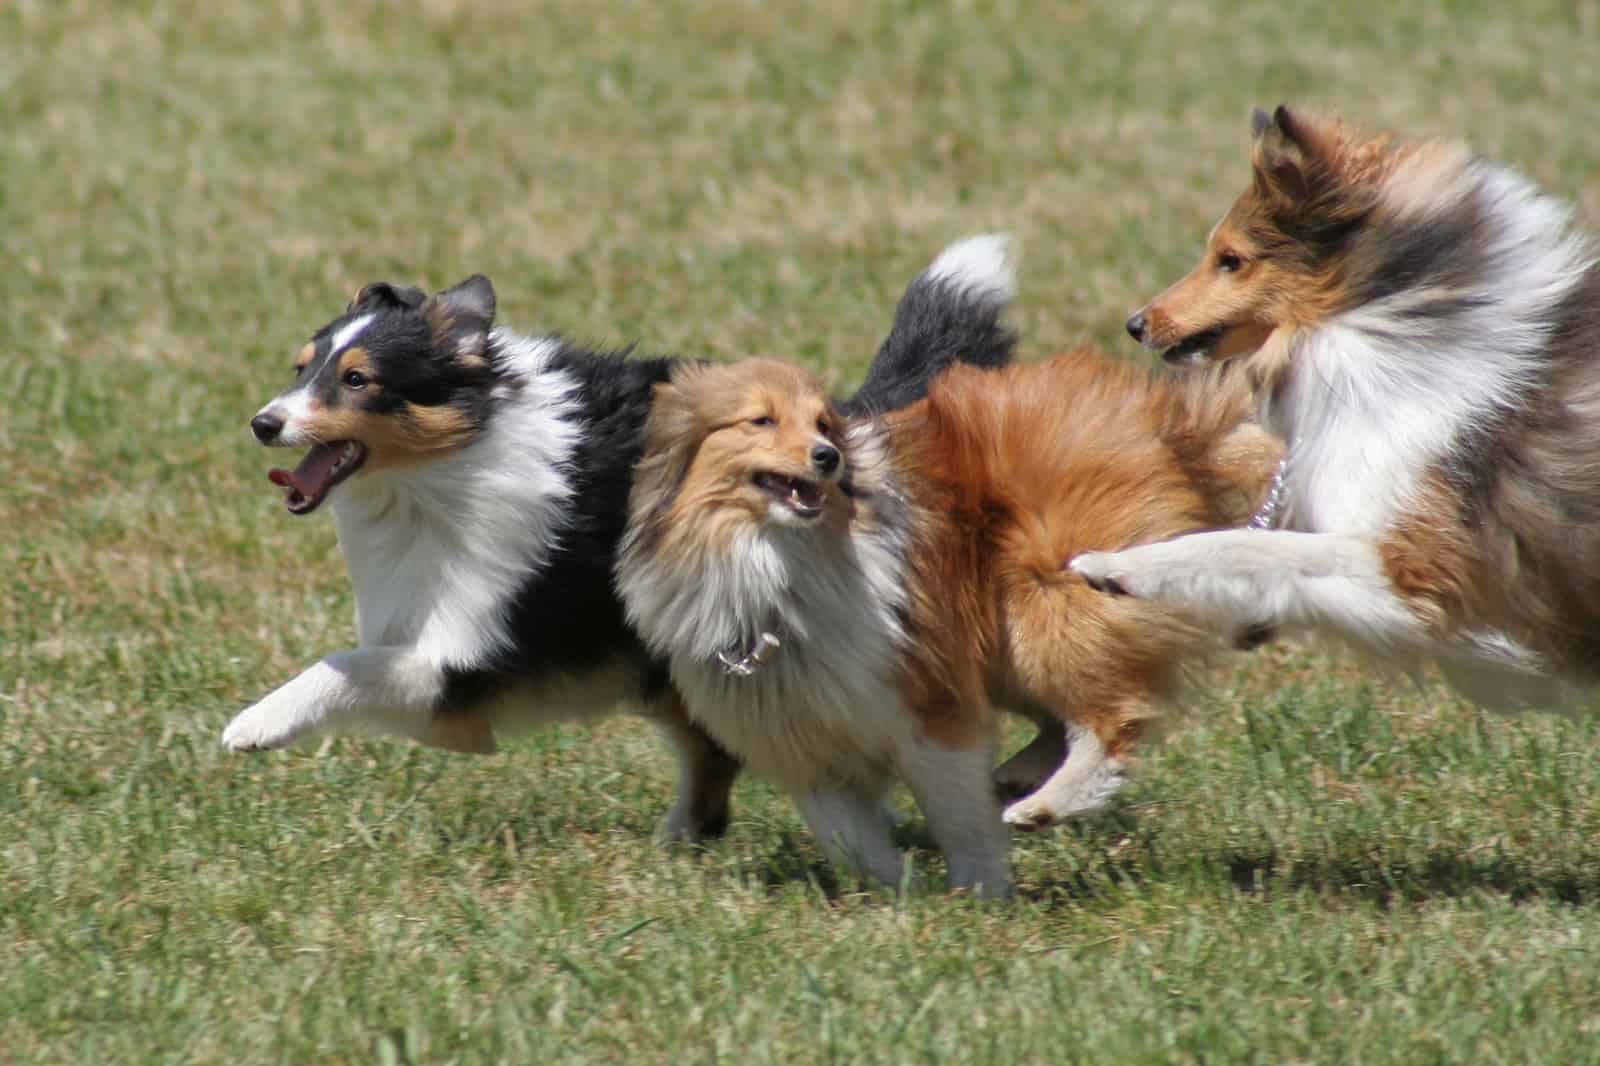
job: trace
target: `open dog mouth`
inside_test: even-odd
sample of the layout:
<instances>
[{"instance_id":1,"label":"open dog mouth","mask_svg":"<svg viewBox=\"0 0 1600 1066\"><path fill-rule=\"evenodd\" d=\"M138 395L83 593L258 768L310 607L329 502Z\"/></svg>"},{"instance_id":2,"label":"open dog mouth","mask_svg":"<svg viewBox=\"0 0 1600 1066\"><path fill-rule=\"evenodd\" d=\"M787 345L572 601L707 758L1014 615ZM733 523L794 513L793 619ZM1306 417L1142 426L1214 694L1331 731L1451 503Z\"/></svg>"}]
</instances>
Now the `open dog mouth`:
<instances>
[{"instance_id":1,"label":"open dog mouth","mask_svg":"<svg viewBox=\"0 0 1600 1066\"><path fill-rule=\"evenodd\" d=\"M1222 339L1224 328L1219 326L1193 335L1161 352L1163 360L1170 365L1179 366L1192 366L1199 365L1206 361L1215 345Z\"/></svg>"},{"instance_id":2,"label":"open dog mouth","mask_svg":"<svg viewBox=\"0 0 1600 1066\"><path fill-rule=\"evenodd\" d=\"M821 515L824 498L822 488L816 483L805 479L786 476L771 472L756 473L753 479L756 485L801 518L811 519Z\"/></svg>"},{"instance_id":3,"label":"open dog mouth","mask_svg":"<svg viewBox=\"0 0 1600 1066\"><path fill-rule=\"evenodd\" d=\"M292 472L276 468L269 471L269 481L287 489L285 504L290 513L301 516L311 513L322 503L331 489L357 471L367 458L367 446L357 441L345 440L319 444L313 447Z\"/></svg>"}]
</instances>

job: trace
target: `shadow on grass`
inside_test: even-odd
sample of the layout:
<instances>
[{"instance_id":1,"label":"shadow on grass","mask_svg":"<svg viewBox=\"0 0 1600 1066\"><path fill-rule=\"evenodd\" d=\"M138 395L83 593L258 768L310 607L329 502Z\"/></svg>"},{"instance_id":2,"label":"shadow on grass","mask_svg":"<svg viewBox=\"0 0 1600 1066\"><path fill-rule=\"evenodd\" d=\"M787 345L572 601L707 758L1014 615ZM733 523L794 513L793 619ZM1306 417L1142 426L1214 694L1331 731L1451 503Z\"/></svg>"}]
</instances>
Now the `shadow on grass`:
<instances>
[{"instance_id":1,"label":"shadow on grass","mask_svg":"<svg viewBox=\"0 0 1600 1066\"><path fill-rule=\"evenodd\" d=\"M1151 885L1193 886L1226 884L1246 895L1316 893L1389 906L1446 898L1493 895L1515 902L1542 900L1575 905L1600 901L1600 866L1584 854L1565 860L1525 852L1442 847L1423 851L1389 844L1377 837L1348 840L1347 846L1366 850L1285 854L1265 843L1260 850L1226 849L1212 853L1142 824L1136 808L1122 807L1089 821L1070 823L1052 831L1068 838L1066 869L1035 871L1015 886L1018 898L1049 906L1081 906L1099 901L1109 903ZM772 893L807 884L829 902L861 893L891 898L892 890L873 888L829 863L806 834L778 831L743 874ZM909 854L917 884L912 895L942 892L942 876L929 876L939 849L919 817L895 827L894 842ZM511 821L518 838L537 846L550 829L543 819L523 818ZM479 847L493 842L482 832L468 832L450 843ZM695 853L700 845L673 845L682 852Z\"/></svg>"},{"instance_id":2,"label":"shadow on grass","mask_svg":"<svg viewBox=\"0 0 1600 1066\"><path fill-rule=\"evenodd\" d=\"M1541 900L1578 904L1600 899L1600 869L1593 865L1551 866L1514 853L1479 854L1445 848L1415 856L1351 855L1300 856L1287 860L1273 853L1249 855L1235 853L1218 857L1234 887L1249 894L1289 891L1314 891L1371 901L1386 906L1440 897L1451 898L1488 894L1504 896L1514 902Z\"/></svg>"},{"instance_id":3,"label":"shadow on grass","mask_svg":"<svg viewBox=\"0 0 1600 1066\"><path fill-rule=\"evenodd\" d=\"M852 873L837 869L820 854L815 843L808 837L784 832L779 835L777 845L763 855L757 877L766 888L774 891L798 884L809 884L830 901L861 891L881 895L886 900L892 897L893 891L858 880ZM896 825L892 833L895 845L910 856L912 873L919 886L912 889L913 895L929 892L929 860L938 854L938 846L920 818L908 818Z\"/></svg>"},{"instance_id":4,"label":"shadow on grass","mask_svg":"<svg viewBox=\"0 0 1600 1066\"><path fill-rule=\"evenodd\" d=\"M1069 822L1049 831L1072 840L1073 869L1032 879L1016 886L1017 897L1050 906L1064 905L1079 906L1097 900L1110 900L1142 885L1167 879L1155 847L1157 838L1140 831L1138 818L1130 807L1116 807L1090 820Z\"/></svg>"},{"instance_id":5,"label":"shadow on grass","mask_svg":"<svg viewBox=\"0 0 1600 1066\"><path fill-rule=\"evenodd\" d=\"M1352 841L1355 846L1370 845L1366 853L1337 852L1286 856L1271 848L1257 852L1227 850L1214 854L1183 848L1159 833L1142 832L1132 811L1120 811L1094 821L1061 828L1074 838L1075 869L1060 875L1034 879L1018 888L1020 896L1047 904L1075 905L1110 900L1146 885L1224 881L1243 894L1317 893L1370 902L1385 907L1431 899L1493 895L1518 903L1538 900L1580 905L1600 900L1600 864L1581 854L1566 861L1530 853L1452 848L1386 850L1383 840Z\"/></svg>"},{"instance_id":6,"label":"shadow on grass","mask_svg":"<svg viewBox=\"0 0 1600 1066\"><path fill-rule=\"evenodd\" d=\"M833 901L858 887L855 878L841 872L819 856L809 843L792 834L785 832L780 835L777 845L762 856L759 869L753 872L753 876L771 893L798 884L810 884L826 899Z\"/></svg>"},{"instance_id":7,"label":"shadow on grass","mask_svg":"<svg viewBox=\"0 0 1600 1066\"><path fill-rule=\"evenodd\" d=\"M1131 813L1116 812L1090 822L1070 825L1057 830L1081 839L1091 854L1105 857L1091 868L1041 883L1036 881L1015 887L1018 898L1040 901L1080 902L1113 896L1113 885L1121 888L1152 879L1145 851L1125 856L1120 854L1138 827ZM833 867L820 855L810 838L783 833L777 845L763 855L757 878L769 891L778 891L796 884L810 884L830 901L864 890L890 901L893 891L865 886L849 873ZM921 819L913 819L895 827L894 842L909 855L915 884L911 891L912 897L944 894L943 875L930 868L940 850Z\"/></svg>"},{"instance_id":8,"label":"shadow on grass","mask_svg":"<svg viewBox=\"0 0 1600 1066\"><path fill-rule=\"evenodd\" d=\"M862 881L852 873L835 867L822 856L810 838L785 832L781 834L776 846L766 851L754 876L769 891L779 891L797 884L809 884L830 902L857 893L866 893L889 903L897 890ZM913 885L910 892L913 897L944 892L942 876L935 878L929 864L938 854L938 847L922 822L918 820L896 826L893 835L896 845L909 855Z\"/></svg>"}]
</instances>

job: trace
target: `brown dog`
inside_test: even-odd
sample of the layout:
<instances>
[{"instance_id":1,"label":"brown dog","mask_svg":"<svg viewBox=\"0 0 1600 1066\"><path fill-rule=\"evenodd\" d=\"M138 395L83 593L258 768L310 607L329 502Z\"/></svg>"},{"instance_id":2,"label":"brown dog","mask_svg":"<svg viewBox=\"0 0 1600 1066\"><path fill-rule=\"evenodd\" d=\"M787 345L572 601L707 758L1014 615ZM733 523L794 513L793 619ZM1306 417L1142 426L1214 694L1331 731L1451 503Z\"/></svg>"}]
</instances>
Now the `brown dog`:
<instances>
[{"instance_id":1,"label":"brown dog","mask_svg":"<svg viewBox=\"0 0 1600 1066\"><path fill-rule=\"evenodd\" d=\"M1005 822L1029 829L1099 808L1116 788L1131 752L1179 680L1180 664L1208 640L1167 608L1098 595L1062 567L1065 559L1091 548L1115 548L1241 522L1257 507L1281 453L1214 385L1179 385L1084 350L1046 363L995 370L954 369L936 380L926 400L889 415L844 425L810 374L771 360L685 369L659 390L634 491L618 583L631 617L652 647L667 657L694 719L750 766L786 787L829 852L885 882L898 880L902 859L890 840L882 799L895 773L908 783L950 865L952 884L998 894L1007 890ZM1001 814L991 781L995 707L1014 708L1040 723L1040 737L1002 769L1001 778L1039 787Z\"/></svg>"}]
</instances>

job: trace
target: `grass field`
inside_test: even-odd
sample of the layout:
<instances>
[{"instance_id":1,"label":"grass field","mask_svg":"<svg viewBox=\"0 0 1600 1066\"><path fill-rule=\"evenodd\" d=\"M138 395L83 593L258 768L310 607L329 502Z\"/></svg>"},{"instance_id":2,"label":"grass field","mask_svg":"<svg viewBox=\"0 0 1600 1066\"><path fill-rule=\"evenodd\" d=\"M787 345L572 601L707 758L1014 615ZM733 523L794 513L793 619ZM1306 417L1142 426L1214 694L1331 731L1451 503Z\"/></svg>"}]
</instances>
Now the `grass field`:
<instances>
[{"instance_id":1,"label":"grass field","mask_svg":"<svg viewBox=\"0 0 1600 1066\"><path fill-rule=\"evenodd\" d=\"M508 324L715 358L782 354L857 381L905 281L949 239L996 227L1019 235L1024 273L1016 319L1031 354L1088 338L1138 359L1118 329L1125 314L1183 269L1241 181L1250 105L1302 101L1417 133L1459 136L1531 173L1600 224L1600 9L1593 0L1557 3L1193 3L595 4L10 0L0 13L0 736L0 1062L1600 1062L1600 728L1590 721L1486 718L1439 690L1377 677L1305 649L1280 648L1220 666L1114 817L1014 844L1019 898L989 907L937 894L861 894L829 873L787 802L759 782L742 783L729 838L705 849L660 850L650 836L671 795L672 761L648 727L622 716L596 730L550 729L482 761L357 739L262 757L226 757L217 738L233 712L352 636L350 594L328 519L287 517L244 422L287 378L292 352L366 280L445 284L479 270L495 278ZM915 820L904 831L920 865L939 868Z\"/></svg>"}]
</instances>

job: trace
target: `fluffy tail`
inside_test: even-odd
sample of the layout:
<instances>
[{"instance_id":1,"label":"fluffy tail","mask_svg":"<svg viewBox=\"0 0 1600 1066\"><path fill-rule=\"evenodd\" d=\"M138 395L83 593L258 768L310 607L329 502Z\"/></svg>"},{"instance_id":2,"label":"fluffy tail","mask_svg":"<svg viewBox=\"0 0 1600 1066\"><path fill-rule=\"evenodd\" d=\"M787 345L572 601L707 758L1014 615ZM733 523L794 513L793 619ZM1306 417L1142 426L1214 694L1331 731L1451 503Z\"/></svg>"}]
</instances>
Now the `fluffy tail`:
<instances>
[{"instance_id":1,"label":"fluffy tail","mask_svg":"<svg viewBox=\"0 0 1600 1066\"><path fill-rule=\"evenodd\" d=\"M874 359L860 390L839 406L849 416L866 416L900 408L923 398L932 379L957 362L988 368L1010 363L1017 337L999 321L1016 294L1016 278L1008 235L986 233L949 245L908 287L899 304L893 327Z\"/></svg>"}]
</instances>

